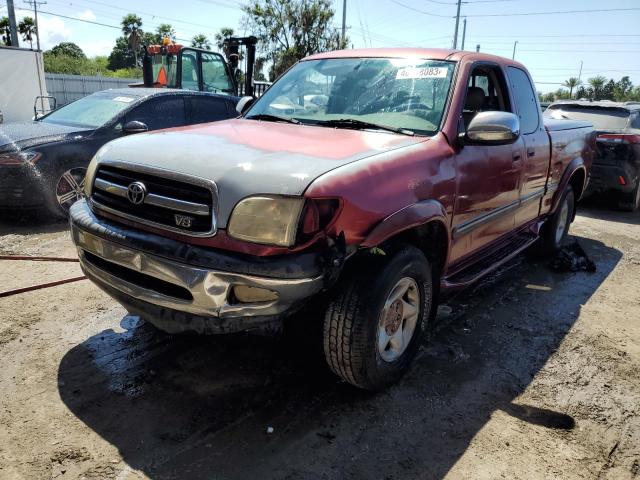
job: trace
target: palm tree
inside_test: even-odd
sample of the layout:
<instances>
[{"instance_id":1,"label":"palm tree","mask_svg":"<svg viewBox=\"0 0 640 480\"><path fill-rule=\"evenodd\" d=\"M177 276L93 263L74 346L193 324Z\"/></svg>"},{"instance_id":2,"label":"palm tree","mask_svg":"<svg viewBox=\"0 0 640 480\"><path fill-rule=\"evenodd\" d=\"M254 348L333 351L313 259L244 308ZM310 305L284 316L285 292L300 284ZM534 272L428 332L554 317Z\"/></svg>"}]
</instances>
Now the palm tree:
<instances>
[{"instance_id":1,"label":"palm tree","mask_svg":"<svg viewBox=\"0 0 640 480\"><path fill-rule=\"evenodd\" d=\"M604 76L600 75L589 79L588 81L591 86L593 90L593 100L600 100L603 92L603 88L607 80Z\"/></svg>"},{"instance_id":2,"label":"palm tree","mask_svg":"<svg viewBox=\"0 0 640 480\"><path fill-rule=\"evenodd\" d=\"M125 16L121 22L122 32L127 39L130 47L134 53L135 65L137 68L138 64L138 51L143 33L142 28L142 19L137 15L130 13Z\"/></svg>"},{"instance_id":3,"label":"palm tree","mask_svg":"<svg viewBox=\"0 0 640 480\"><path fill-rule=\"evenodd\" d=\"M223 51L228 58L229 53L224 43L226 39L234 35L234 29L226 27L222 27L219 32L215 34L215 39L218 49Z\"/></svg>"},{"instance_id":4,"label":"palm tree","mask_svg":"<svg viewBox=\"0 0 640 480\"><path fill-rule=\"evenodd\" d=\"M193 37L191 42L191 46L195 48L199 48L209 50L211 49L211 43L207 37L203 34L198 34Z\"/></svg>"},{"instance_id":5,"label":"palm tree","mask_svg":"<svg viewBox=\"0 0 640 480\"><path fill-rule=\"evenodd\" d=\"M159 43L162 44L164 43L164 38L168 38L170 41L175 42L176 38L176 32L172 25L168 24L160 24L156 30L157 35L159 39Z\"/></svg>"},{"instance_id":6,"label":"palm tree","mask_svg":"<svg viewBox=\"0 0 640 480\"><path fill-rule=\"evenodd\" d=\"M9 18L5 16L5 17L0 18L0 34L2 42L7 46L11 46L11 34Z\"/></svg>"},{"instance_id":7,"label":"palm tree","mask_svg":"<svg viewBox=\"0 0 640 480\"><path fill-rule=\"evenodd\" d=\"M581 82L578 78L574 77L571 77L563 83L563 87L569 88L569 98L572 98L572 93L574 88L575 88L581 84Z\"/></svg>"},{"instance_id":8,"label":"palm tree","mask_svg":"<svg viewBox=\"0 0 640 480\"><path fill-rule=\"evenodd\" d=\"M24 17L22 21L18 25L18 31L22 36L24 41L29 41L31 49L33 49L33 36L37 34L35 23L32 17Z\"/></svg>"}]
</instances>

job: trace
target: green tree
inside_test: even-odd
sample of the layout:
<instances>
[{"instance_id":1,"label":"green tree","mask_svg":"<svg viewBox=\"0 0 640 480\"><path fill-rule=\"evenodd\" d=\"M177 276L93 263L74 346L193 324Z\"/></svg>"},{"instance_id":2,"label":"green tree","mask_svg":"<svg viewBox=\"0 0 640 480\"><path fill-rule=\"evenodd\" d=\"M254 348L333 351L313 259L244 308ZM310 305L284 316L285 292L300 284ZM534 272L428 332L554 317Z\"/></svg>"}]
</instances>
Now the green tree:
<instances>
[{"instance_id":1,"label":"green tree","mask_svg":"<svg viewBox=\"0 0 640 480\"><path fill-rule=\"evenodd\" d=\"M11 36L9 18L5 16L0 19L0 34L2 42L6 46L11 46Z\"/></svg>"},{"instance_id":2,"label":"green tree","mask_svg":"<svg viewBox=\"0 0 640 480\"><path fill-rule=\"evenodd\" d=\"M614 100L615 94L615 90L616 82L612 79L611 79L603 86L602 93L602 99L613 100Z\"/></svg>"},{"instance_id":3,"label":"green tree","mask_svg":"<svg viewBox=\"0 0 640 480\"><path fill-rule=\"evenodd\" d=\"M49 51L44 53L50 53L56 55L67 55L70 57L83 59L87 58L81 48L76 44L72 42L62 42L54 47Z\"/></svg>"},{"instance_id":4,"label":"green tree","mask_svg":"<svg viewBox=\"0 0 640 480\"><path fill-rule=\"evenodd\" d=\"M118 37L111 53L108 58L108 68L111 70L115 70L123 68L137 67L137 59L130 47L127 38L123 36L124 37Z\"/></svg>"},{"instance_id":5,"label":"green tree","mask_svg":"<svg viewBox=\"0 0 640 480\"><path fill-rule=\"evenodd\" d=\"M121 29L123 34L127 41L128 47L130 48L134 58L134 65L138 67L138 52L141 42L143 33L142 28L142 19L138 16L132 13L128 13L121 21Z\"/></svg>"},{"instance_id":6,"label":"green tree","mask_svg":"<svg viewBox=\"0 0 640 480\"><path fill-rule=\"evenodd\" d=\"M590 99L597 100L601 100L603 97L603 88L607 79L603 76L599 75L598 76L590 78L588 82L590 86L590 92L591 96Z\"/></svg>"},{"instance_id":7,"label":"green tree","mask_svg":"<svg viewBox=\"0 0 640 480\"><path fill-rule=\"evenodd\" d=\"M160 24L156 29L156 34L158 39L158 43L162 45L164 38L167 38L173 42L175 42L176 38L176 32L171 24Z\"/></svg>"},{"instance_id":8,"label":"green tree","mask_svg":"<svg viewBox=\"0 0 640 480\"><path fill-rule=\"evenodd\" d=\"M198 34L193 37L191 41L191 46L195 48L199 48L209 50L211 49L211 43L205 34Z\"/></svg>"},{"instance_id":9,"label":"green tree","mask_svg":"<svg viewBox=\"0 0 640 480\"><path fill-rule=\"evenodd\" d=\"M576 98L579 99L585 99L589 98L589 93L585 87L583 86L579 86L576 92Z\"/></svg>"},{"instance_id":10,"label":"green tree","mask_svg":"<svg viewBox=\"0 0 640 480\"><path fill-rule=\"evenodd\" d=\"M335 13L330 0L252 0L242 7L245 13L245 22L250 31L260 39L262 49L267 59L272 61L271 78L278 76L298 60L311 54L334 49L345 48L348 43L347 39L341 39L339 32L333 25Z\"/></svg>"},{"instance_id":11,"label":"green tree","mask_svg":"<svg viewBox=\"0 0 640 480\"><path fill-rule=\"evenodd\" d=\"M572 96L574 88L575 88L581 84L581 82L578 78L574 77L570 77L570 78L566 80L563 84L564 87L569 88L569 98L572 98Z\"/></svg>"},{"instance_id":12,"label":"green tree","mask_svg":"<svg viewBox=\"0 0 640 480\"><path fill-rule=\"evenodd\" d=\"M37 35L37 32L34 20L30 17L25 17L18 23L18 30L22 37L25 42L28 41L30 44L31 49L33 49L33 37Z\"/></svg>"},{"instance_id":13,"label":"green tree","mask_svg":"<svg viewBox=\"0 0 640 480\"><path fill-rule=\"evenodd\" d=\"M633 89L633 84L630 80L628 76L623 76L619 81L615 83L614 90L614 99L618 101L624 101L630 99L629 97L632 95Z\"/></svg>"}]
</instances>

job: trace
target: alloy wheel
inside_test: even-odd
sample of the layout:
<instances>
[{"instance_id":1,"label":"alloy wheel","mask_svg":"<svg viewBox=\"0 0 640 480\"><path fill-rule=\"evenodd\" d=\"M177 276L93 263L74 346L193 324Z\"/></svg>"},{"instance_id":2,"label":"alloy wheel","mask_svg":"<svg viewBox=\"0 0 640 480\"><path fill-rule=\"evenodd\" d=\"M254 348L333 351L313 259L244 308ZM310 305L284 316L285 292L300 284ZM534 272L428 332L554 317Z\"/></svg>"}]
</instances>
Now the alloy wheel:
<instances>
[{"instance_id":1,"label":"alloy wheel","mask_svg":"<svg viewBox=\"0 0 640 480\"><path fill-rule=\"evenodd\" d=\"M64 212L68 212L69 208L77 201L84 198L84 187L86 168L76 167L65 171L59 178L56 184L56 198L59 206Z\"/></svg>"},{"instance_id":2,"label":"alloy wheel","mask_svg":"<svg viewBox=\"0 0 640 480\"><path fill-rule=\"evenodd\" d=\"M421 303L419 289L416 281L412 278L404 277L399 280L391 290L385 302L379 318L377 344L380 357L387 362L394 362L405 352L413 337L420 314Z\"/></svg>"}]
</instances>

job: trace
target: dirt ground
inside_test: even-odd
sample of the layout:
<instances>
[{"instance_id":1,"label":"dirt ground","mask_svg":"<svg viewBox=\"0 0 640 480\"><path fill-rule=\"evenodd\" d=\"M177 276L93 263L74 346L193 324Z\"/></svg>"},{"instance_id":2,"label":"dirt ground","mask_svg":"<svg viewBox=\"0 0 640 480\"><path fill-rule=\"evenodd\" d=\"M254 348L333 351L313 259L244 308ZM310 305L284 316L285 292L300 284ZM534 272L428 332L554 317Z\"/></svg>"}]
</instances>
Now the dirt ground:
<instances>
[{"instance_id":1,"label":"dirt ground","mask_svg":"<svg viewBox=\"0 0 640 480\"><path fill-rule=\"evenodd\" d=\"M571 231L598 266L595 273L556 273L542 260L523 254L483 283L452 300L439 312L437 332L425 343L408 375L392 389L376 395L360 392L336 381L314 362L281 339L243 335L220 337L169 336L159 333L136 317L132 317L86 280L0 299L0 479L98 478L323 479L640 479L640 214L622 214L603 207L583 206ZM37 219L11 217L0 222L0 254L75 256L65 224L49 225ZM0 292L80 275L78 264L0 260Z\"/></svg>"}]
</instances>

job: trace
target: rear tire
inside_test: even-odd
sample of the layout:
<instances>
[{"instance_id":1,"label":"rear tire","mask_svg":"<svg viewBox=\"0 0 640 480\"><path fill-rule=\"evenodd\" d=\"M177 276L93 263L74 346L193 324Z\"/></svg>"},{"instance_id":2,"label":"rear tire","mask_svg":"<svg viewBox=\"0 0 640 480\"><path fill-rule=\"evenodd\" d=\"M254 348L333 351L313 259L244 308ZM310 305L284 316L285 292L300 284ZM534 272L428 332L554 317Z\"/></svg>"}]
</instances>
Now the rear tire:
<instances>
[{"instance_id":1,"label":"rear tire","mask_svg":"<svg viewBox=\"0 0 640 480\"><path fill-rule=\"evenodd\" d=\"M553 215L548 219L543 228L540 238L541 251L545 254L552 254L558 251L562 246L569 231L570 225L574 217L575 209L575 198L573 188L568 184L561 198L557 209Z\"/></svg>"},{"instance_id":2,"label":"rear tire","mask_svg":"<svg viewBox=\"0 0 640 480\"><path fill-rule=\"evenodd\" d=\"M633 212L640 208L640 178L638 181L634 190L628 193L620 193L618 204L618 208L623 211Z\"/></svg>"},{"instance_id":3,"label":"rear tire","mask_svg":"<svg viewBox=\"0 0 640 480\"><path fill-rule=\"evenodd\" d=\"M433 308L433 281L431 267L422 252L415 247L406 245L394 252L389 252L384 256L375 256L360 265L355 265L336 286L335 294L329 303L324 320L324 351L326 360L331 370L347 382L357 387L373 391L380 390L398 381L408 368L418 349L422 335Z\"/></svg>"}]
</instances>

